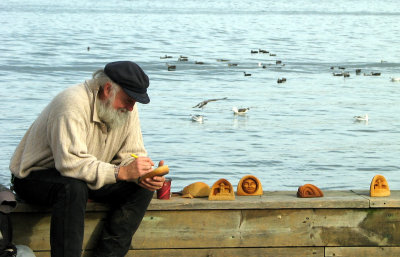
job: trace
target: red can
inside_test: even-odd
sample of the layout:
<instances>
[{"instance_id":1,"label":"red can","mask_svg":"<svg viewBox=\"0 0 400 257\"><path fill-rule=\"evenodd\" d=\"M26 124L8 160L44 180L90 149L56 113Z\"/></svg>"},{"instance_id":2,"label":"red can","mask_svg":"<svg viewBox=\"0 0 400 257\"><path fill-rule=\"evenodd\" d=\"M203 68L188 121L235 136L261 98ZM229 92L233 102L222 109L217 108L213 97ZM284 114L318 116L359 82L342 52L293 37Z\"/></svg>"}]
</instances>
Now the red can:
<instances>
[{"instance_id":1,"label":"red can","mask_svg":"<svg viewBox=\"0 0 400 257\"><path fill-rule=\"evenodd\" d=\"M166 178L164 183L162 187L158 190L157 191L157 199L168 200L171 198L171 181L173 181L169 178Z\"/></svg>"}]
</instances>

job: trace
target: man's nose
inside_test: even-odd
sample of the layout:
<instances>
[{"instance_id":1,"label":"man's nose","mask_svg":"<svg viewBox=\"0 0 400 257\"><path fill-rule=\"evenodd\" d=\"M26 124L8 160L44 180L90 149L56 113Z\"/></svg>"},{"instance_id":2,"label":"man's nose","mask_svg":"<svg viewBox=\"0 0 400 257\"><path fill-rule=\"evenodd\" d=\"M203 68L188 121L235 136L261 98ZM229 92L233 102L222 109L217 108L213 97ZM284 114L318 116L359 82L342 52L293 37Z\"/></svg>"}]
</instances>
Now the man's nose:
<instances>
[{"instance_id":1,"label":"man's nose","mask_svg":"<svg viewBox=\"0 0 400 257\"><path fill-rule=\"evenodd\" d=\"M133 104L128 104L126 108L128 111L132 111L134 107L135 103L131 103Z\"/></svg>"}]
</instances>

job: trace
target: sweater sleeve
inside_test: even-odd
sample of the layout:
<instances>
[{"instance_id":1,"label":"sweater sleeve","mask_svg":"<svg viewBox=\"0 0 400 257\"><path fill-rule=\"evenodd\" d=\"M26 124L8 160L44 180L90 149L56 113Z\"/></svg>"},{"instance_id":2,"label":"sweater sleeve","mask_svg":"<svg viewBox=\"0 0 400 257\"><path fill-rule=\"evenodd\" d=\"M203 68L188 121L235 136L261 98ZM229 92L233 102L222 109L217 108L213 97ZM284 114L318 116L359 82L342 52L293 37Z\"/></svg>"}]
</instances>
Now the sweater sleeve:
<instances>
[{"instance_id":1,"label":"sweater sleeve","mask_svg":"<svg viewBox=\"0 0 400 257\"><path fill-rule=\"evenodd\" d=\"M64 112L53 119L49 119L47 126L47 139L53 154L55 168L64 176L80 179L87 182L88 186L93 189L97 189L107 184L115 183L114 169L114 165L112 164L100 161L94 156L88 153L88 149L86 139L88 129L85 120L81 114Z\"/></svg>"}]
</instances>

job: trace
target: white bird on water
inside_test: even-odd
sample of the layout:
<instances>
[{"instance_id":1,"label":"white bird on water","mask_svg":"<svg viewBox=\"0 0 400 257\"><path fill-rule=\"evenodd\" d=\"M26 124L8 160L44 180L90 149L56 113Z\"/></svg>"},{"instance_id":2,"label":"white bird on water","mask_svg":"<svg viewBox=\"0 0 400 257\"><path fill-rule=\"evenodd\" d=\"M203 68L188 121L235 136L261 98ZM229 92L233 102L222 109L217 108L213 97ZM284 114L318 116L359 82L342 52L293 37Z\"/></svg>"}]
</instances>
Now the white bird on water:
<instances>
[{"instance_id":1,"label":"white bird on water","mask_svg":"<svg viewBox=\"0 0 400 257\"><path fill-rule=\"evenodd\" d=\"M195 114L197 115L191 115L191 117L192 121L196 121L197 122L202 123L204 119L204 116L202 115Z\"/></svg>"},{"instance_id":2,"label":"white bird on water","mask_svg":"<svg viewBox=\"0 0 400 257\"><path fill-rule=\"evenodd\" d=\"M396 78L391 78L391 81L394 82L400 82L400 77L394 77Z\"/></svg>"},{"instance_id":3,"label":"white bird on water","mask_svg":"<svg viewBox=\"0 0 400 257\"><path fill-rule=\"evenodd\" d=\"M235 115L242 115L246 113L247 113L247 111L251 108L239 108L239 109L236 107L232 107L232 111L233 111Z\"/></svg>"},{"instance_id":4,"label":"white bird on water","mask_svg":"<svg viewBox=\"0 0 400 257\"><path fill-rule=\"evenodd\" d=\"M358 121L368 121L369 117L368 119L368 114L366 114L362 116L354 116L354 120L355 119Z\"/></svg>"}]
</instances>

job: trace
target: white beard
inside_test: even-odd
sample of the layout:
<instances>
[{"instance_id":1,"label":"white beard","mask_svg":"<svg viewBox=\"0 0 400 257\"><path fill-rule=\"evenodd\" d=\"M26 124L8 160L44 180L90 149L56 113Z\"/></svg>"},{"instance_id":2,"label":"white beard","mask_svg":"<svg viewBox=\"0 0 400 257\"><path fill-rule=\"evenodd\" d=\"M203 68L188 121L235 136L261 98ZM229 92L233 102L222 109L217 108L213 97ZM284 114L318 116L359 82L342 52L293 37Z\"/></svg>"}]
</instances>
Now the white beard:
<instances>
[{"instance_id":1,"label":"white beard","mask_svg":"<svg viewBox=\"0 0 400 257\"><path fill-rule=\"evenodd\" d=\"M112 96L112 97L105 101L103 101L99 99L97 99L96 104L98 115L101 121L102 121L106 124L109 129L112 129L117 128L125 124L130 114L130 113L126 108L114 109L112 106L115 100L115 95Z\"/></svg>"}]
</instances>

